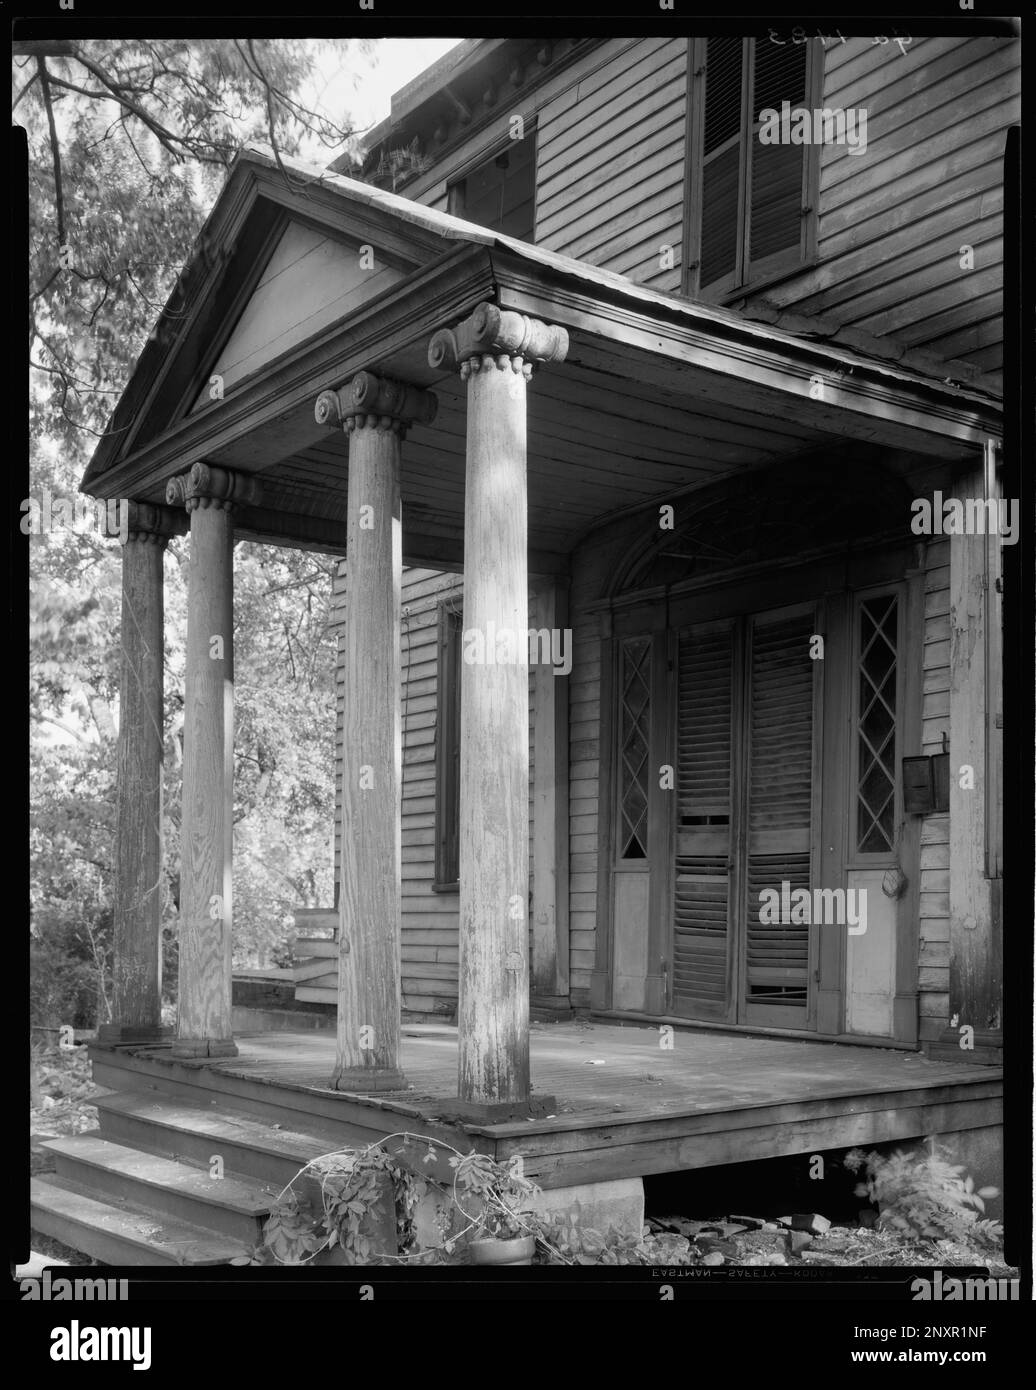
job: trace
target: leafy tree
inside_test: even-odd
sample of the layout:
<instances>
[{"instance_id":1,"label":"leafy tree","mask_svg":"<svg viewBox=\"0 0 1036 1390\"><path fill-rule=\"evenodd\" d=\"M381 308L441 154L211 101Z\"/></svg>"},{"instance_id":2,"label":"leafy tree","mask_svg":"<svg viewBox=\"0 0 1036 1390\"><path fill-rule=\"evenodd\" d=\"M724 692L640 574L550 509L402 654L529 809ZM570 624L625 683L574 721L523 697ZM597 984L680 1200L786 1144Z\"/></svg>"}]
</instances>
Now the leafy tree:
<instances>
[{"instance_id":1,"label":"leafy tree","mask_svg":"<svg viewBox=\"0 0 1036 1390\"><path fill-rule=\"evenodd\" d=\"M302 99L314 49L301 42L137 41L15 42L14 119L25 127L29 147L33 496L74 497L87 460L174 285L237 148L246 140L261 138L277 152L296 153L303 138L318 138L338 153L352 147L355 132L310 109ZM39 1023L103 1021L109 1001L112 849L118 710L121 567L117 541L87 530L61 528L29 537L32 663L30 689L33 1020ZM239 964L283 963L288 913L296 905L331 901L335 644L330 619L330 558L242 543L235 550L236 618L235 958ZM175 978L187 541L177 540L166 551L166 887L163 910L167 982ZM343 66L369 58L368 44L340 43Z\"/></svg>"},{"instance_id":2,"label":"leafy tree","mask_svg":"<svg viewBox=\"0 0 1036 1390\"><path fill-rule=\"evenodd\" d=\"M315 61L313 45L300 40L137 40L131 41L15 42L15 113L27 130L30 154L30 354L34 369L50 379L50 392L42 392L40 425L67 443L77 428L99 433L185 260L234 154L245 140L265 140L277 154L296 151L302 138L313 137L339 153L355 145L356 132L309 108L299 97ZM344 66L370 56L367 42L338 41Z\"/></svg>"}]
</instances>

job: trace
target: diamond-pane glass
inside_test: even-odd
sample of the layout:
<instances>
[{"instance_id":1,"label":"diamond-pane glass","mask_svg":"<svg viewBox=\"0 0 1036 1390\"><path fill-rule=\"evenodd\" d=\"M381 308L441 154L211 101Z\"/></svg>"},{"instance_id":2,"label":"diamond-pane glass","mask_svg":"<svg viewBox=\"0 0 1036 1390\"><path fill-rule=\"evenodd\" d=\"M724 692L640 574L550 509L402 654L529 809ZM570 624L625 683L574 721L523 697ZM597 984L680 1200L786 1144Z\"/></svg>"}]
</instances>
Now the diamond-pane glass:
<instances>
[{"instance_id":1,"label":"diamond-pane glass","mask_svg":"<svg viewBox=\"0 0 1036 1390\"><path fill-rule=\"evenodd\" d=\"M620 858L645 858L647 842L650 693L650 639L638 638L626 642L623 647L621 681L620 740Z\"/></svg>"},{"instance_id":2,"label":"diamond-pane glass","mask_svg":"<svg viewBox=\"0 0 1036 1390\"><path fill-rule=\"evenodd\" d=\"M857 850L866 853L885 853L893 848L894 839L896 741L897 621L897 598L893 594L872 599L862 603L859 664L857 819Z\"/></svg>"}]
</instances>

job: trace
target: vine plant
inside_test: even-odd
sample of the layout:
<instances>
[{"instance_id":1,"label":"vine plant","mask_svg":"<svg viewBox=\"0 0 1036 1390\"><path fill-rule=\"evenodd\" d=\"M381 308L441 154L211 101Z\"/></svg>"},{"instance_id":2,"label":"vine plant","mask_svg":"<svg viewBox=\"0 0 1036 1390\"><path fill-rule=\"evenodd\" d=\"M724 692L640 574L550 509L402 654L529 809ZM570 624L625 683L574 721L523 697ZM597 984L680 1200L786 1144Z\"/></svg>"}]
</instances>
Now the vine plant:
<instances>
[{"instance_id":1,"label":"vine plant","mask_svg":"<svg viewBox=\"0 0 1036 1390\"><path fill-rule=\"evenodd\" d=\"M238 1258L234 1263L305 1265L324 1252L340 1249L347 1264L447 1263L467 1242L482 1235L504 1238L534 1235L541 1260L557 1264L652 1263L651 1256L636 1237L581 1228L563 1213L546 1217L521 1209L541 1190L523 1174L519 1157L506 1166L477 1151L464 1154L442 1141L403 1131L361 1149L347 1148L320 1156L304 1166L278 1195L264 1227L263 1240L250 1255ZM429 1193L436 1199L438 1241L422 1244L415 1219L418 1206ZM398 1254L375 1252L373 1236L376 1227L393 1216ZM453 1183L440 1182L425 1170L440 1160L440 1150L447 1150ZM393 1151L386 1146L393 1140L404 1141Z\"/></svg>"}]
</instances>

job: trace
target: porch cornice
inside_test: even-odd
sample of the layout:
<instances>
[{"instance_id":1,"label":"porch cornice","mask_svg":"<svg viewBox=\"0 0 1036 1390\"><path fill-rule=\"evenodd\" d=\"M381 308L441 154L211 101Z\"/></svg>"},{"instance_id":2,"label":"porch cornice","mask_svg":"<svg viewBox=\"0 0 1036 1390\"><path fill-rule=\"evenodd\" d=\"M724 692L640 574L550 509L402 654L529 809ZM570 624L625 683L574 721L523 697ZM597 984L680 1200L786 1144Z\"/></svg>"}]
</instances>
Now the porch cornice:
<instances>
[{"instance_id":1,"label":"porch cornice","mask_svg":"<svg viewBox=\"0 0 1036 1390\"><path fill-rule=\"evenodd\" d=\"M930 436L929 452L937 440L981 447L989 437L1000 438L1003 429L1000 402L978 390L931 379L822 342L814 342L746 320L739 322L691 301L679 302L601 272L583 287L574 275L549 264L538 265L500 244L491 252L499 307L548 318L567 328L669 359L674 363L722 376L805 403L818 427L844 434L844 412L867 416L889 429ZM811 380L823 377L824 400L810 398Z\"/></svg>"},{"instance_id":2,"label":"porch cornice","mask_svg":"<svg viewBox=\"0 0 1036 1390\"><path fill-rule=\"evenodd\" d=\"M84 481L83 490L100 497L163 495L167 479L197 461L276 421L273 450L267 458L260 447L249 450L249 458L231 460L229 465L242 471L260 471L284 455L286 435L297 448L325 433L313 418L313 402L322 390L335 388L345 380L411 346L423 345L444 323L460 318L494 295L488 248L467 244L414 273L359 309L346 321L335 324L263 368L223 399L193 413L95 478Z\"/></svg>"}]
</instances>

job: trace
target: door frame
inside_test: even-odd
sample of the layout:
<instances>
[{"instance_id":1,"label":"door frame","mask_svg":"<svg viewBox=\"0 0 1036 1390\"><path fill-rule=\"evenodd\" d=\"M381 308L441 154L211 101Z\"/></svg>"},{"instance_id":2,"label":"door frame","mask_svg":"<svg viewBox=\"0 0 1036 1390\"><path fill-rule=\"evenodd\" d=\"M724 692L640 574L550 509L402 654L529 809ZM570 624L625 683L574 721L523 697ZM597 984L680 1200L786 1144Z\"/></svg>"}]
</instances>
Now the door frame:
<instances>
[{"instance_id":1,"label":"door frame","mask_svg":"<svg viewBox=\"0 0 1036 1390\"><path fill-rule=\"evenodd\" d=\"M597 870L597 936L590 1007L601 1012L613 1011L613 886L619 781L616 740L619 660L624 637L652 635L653 701L672 711L676 694L675 633L683 627L764 610L814 604L825 647L821 697L815 690L814 755L822 771L814 783L821 807L813 822L814 885L844 887L844 873L835 883L828 880L827 858L844 865L848 816L838 798L847 788L853 649L850 623L838 623L840 608L849 616L856 591L883 585L902 585L904 623L900 696L902 738L897 758L920 748L924 629L924 545L884 539L867 551L837 550L774 571L765 566L727 578L720 573L659 590L614 595L599 604L601 671L600 777ZM781 1029L772 1025L687 1019L668 1013L671 991L668 952L675 874L675 816L665 813L663 834L650 822L648 863L651 879L644 1009L621 1012L699 1027L853 1040L845 1031L845 941L843 932L811 932L808 1029ZM909 886L899 902L893 1037L858 1039L878 1045L917 1046L918 881L920 868L920 826L916 819L900 816L902 853ZM658 763L675 764L673 719L653 717L651 746ZM656 776L652 780L652 810L665 805ZM654 735L664 725L664 738Z\"/></svg>"}]
</instances>

